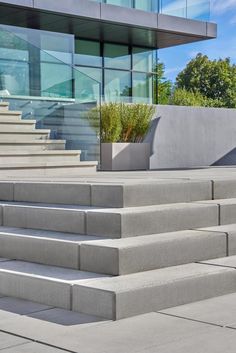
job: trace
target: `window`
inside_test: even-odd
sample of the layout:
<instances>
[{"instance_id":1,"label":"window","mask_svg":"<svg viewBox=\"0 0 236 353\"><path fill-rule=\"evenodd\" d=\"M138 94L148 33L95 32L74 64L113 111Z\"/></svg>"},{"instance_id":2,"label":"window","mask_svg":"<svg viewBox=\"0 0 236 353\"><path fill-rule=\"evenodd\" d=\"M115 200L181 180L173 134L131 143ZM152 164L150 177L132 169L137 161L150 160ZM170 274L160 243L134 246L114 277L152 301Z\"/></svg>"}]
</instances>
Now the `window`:
<instances>
[{"instance_id":1,"label":"window","mask_svg":"<svg viewBox=\"0 0 236 353\"><path fill-rule=\"evenodd\" d=\"M131 58L129 54L129 51L128 46L119 45L113 44L105 44L104 47L104 66L108 68L122 69L126 70L130 70L131 68Z\"/></svg>"}]
</instances>

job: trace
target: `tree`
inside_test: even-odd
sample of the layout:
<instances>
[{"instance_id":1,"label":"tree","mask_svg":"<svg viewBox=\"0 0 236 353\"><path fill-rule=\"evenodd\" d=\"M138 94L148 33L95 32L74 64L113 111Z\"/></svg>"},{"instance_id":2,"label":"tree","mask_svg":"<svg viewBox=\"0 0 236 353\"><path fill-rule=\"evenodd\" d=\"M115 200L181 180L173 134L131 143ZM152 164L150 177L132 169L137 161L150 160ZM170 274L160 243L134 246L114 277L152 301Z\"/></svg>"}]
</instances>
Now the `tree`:
<instances>
[{"instance_id":1,"label":"tree","mask_svg":"<svg viewBox=\"0 0 236 353\"><path fill-rule=\"evenodd\" d=\"M154 71L156 74L154 77L154 97L156 97L156 101L154 101L154 103L163 104L168 104L171 95L172 87L172 83L171 81L166 79L164 74L165 70L165 65L160 62L155 66Z\"/></svg>"},{"instance_id":2,"label":"tree","mask_svg":"<svg viewBox=\"0 0 236 353\"><path fill-rule=\"evenodd\" d=\"M231 108L236 108L236 65L231 63L230 58L215 60L211 60L205 55L200 53L187 64L186 68L179 73L176 79L176 85L177 89L184 89L194 93L198 92L205 98L209 99L210 106L221 106Z\"/></svg>"}]
</instances>

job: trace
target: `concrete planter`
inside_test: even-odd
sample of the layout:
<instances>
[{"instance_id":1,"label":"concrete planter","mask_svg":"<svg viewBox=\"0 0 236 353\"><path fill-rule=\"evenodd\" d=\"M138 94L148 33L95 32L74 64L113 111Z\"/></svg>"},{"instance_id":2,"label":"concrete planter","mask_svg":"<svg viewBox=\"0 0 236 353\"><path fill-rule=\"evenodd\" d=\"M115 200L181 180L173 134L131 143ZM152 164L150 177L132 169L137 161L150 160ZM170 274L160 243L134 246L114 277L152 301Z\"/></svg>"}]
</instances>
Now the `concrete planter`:
<instances>
[{"instance_id":1,"label":"concrete planter","mask_svg":"<svg viewBox=\"0 0 236 353\"><path fill-rule=\"evenodd\" d=\"M150 143L101 143L101 170L112 170L116 171L121 170L149 170L150 148Z\"/></svg>"}]
</instances>

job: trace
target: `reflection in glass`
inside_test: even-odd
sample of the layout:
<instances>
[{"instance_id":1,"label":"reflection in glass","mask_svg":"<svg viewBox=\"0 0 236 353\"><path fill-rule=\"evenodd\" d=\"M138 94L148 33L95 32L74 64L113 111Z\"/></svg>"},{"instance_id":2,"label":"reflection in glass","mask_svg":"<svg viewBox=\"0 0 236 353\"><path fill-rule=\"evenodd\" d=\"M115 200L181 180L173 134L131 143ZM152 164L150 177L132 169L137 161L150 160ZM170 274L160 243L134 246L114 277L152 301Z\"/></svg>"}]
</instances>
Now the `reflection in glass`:
<instances>
[{"instance_id":1,"label":"reflection in glass","mask_svg":"<svg viewBox=\"0 0 236 353\"><path fill-rule=\"evenodd\" d=\"M100 55L100 44L99 42L83 40L76 39L75 44L75 63L76 65L80 65L93 66L100 67L102 63L102 59Z\"/></svg>"},{"instance_id":2,"label":"reflection in glass","mask_svg":"<svg viewBox=\"0 0 236 353\"><path fill-rule=\"evenodd\" d=\"M139 73L133 73L133 84L132 82L133 88L133 101L136 102L148 103L152 103L153 95L153 79L151 74Z\"/></svg>"},{"instance_id":3,"label":"reflection in glass","mask_svg":"<svg viewBox=\"0 0 236 353\"><path fill-rule=\"evenodd\" d=\"M137 71L148 72L152 72L154 68L155 62L155 51L149 50L147 48L133 47L133 70Z\"/></svg>"},{"instance_id":4,"label":"reflection in glass","mask_svg":"<svg viewBox=\"0 0 236 353\"><path fill-rule=\"evenodd\" d=\"M42 96L55 97L72 97L73 86L72 75L72 71L71 67L66 65L60 64L41 63L41 86ZM60 75L57 74L60 72Z\"/></svg>"},{"instance_id":5,"label":"reflection in glass","mask_svg":"<svg viewBox=\"0 0 236 353\"><path fill-rule=\"evenodd\" d=\"M106 0L105 3L113 5L121 6L126 7L130 7L131 9L132 5L132 0Z\"/></svg>"},{"instance_id":6,"label":"reflection in glass","mask_svg":"<svg viewBox=\"0 0 236 353\"><path fill-rule=\"evenodd\" d=\"M210 5L209 0L188 0L187 5L187 17L191 19L202 20L209 21Z\"/></svg>"},{"instance_id":7,"label":"reflection in glass","mask_svg":"<svg viewBox=\"0 0 236 353\"><path fill-rule=\"evenodd\" d=\"M6 95L29 95L29 68L28 63L17 61L11 61L9 66L9 61L7 61L0 59L0 93Z\"/></svg>"},{"instance_id":8,"label":"reflection in glass","mask_svg":"<svg viewBox=\"0 0 236 353\"><path fill-rule=\"evenodd\" d=\"M161 13L173 16L184 17L186 18L187 17L186 0L161 0L160 5L161 3L160 10Z\"/></svg>"},{"instance_id":9,"label":"reflection in glass","mask_svg":"<svg viewBox=\"0 0 236 353\"><path fill-rule=\"evenodd\" d=\"M86 75L82 77L81 76L79 80L75 80L75 91L77 96L81 97L81 100L86 100L84 101L92 100L92 101L96 99L96 97L99 97L99 87L100 87L98 83L99 81L101 84L102 78L102 70L98 68L80 67L78 67L79 71L85 74ZM97 81L94 81L86 79L87 75Z\"/></svg>"},{"instance_id":10,"label":"reflection in glass","mask_svg":"<svg viewBox=\"0 0 236 353\"><path fill-rule=\"evenodd\" d=\"M131 66L131 58L129 54L128 46L112 44L105 44L104 47L104 66L108 68L122 69L129 70L130 70Z\"/></svg>"},{"instance_id":11,"label":"reflection in glass","mask_svg":"<svg viewBox=\"0 0 236 353\"><path fill-rule=\"evenodd\" d=\"M105 85L104 83L105 99L107 101L129 101L129 98L131 94L131 73L127 71L109 70L105 70Z\"/></svg>"}]
</instances>

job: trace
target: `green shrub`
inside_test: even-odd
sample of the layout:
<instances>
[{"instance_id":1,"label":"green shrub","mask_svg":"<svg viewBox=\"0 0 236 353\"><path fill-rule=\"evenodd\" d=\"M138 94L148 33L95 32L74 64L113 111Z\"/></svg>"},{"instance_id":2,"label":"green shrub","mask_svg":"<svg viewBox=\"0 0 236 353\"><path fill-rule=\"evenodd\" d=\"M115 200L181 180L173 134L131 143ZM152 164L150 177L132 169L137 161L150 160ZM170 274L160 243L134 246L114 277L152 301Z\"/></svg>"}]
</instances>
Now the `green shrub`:
<instances>
[{"instance_id":1,"label":"green shrub","mask_svg":"<svg viewBox=\"0 0 236 353\"><path fill-rule=\"evenodd\" d=\"M200 92L196 91L195 92L180 88L176 88L173 92L172 96L170 100L170 104L175 105L188 106L192 106L213 107L223 107L224 105L220 99L216 99L208 98L202 95Z\"/></svg>"},{"instance_id":2,"label":"green shrub","mask_svg":"<svg viewBox=\"0 0 236 353\"><path fill-rule=\"evenodd\" d=\"M133 117L132 118L134 122L133 126L133 130L130 133L127 142L142 142L143 139L147 133L150 125L151 120L155 112L155 107L151 105L143 104L134 104L129 106L130 110L130 111L129 115ZM122 122L122 129L124 125Z\"/></svg>"},{"instance_id":3,"label":"green shrub","mask_svg":"<svg viewBox=\"0 0 236 353\"><path fill-rule=\"evenodd\" d=\"M99 108L94 108L89 111L88 116L91 125L96 129L97 133L101 135L101 142L141 142L145 136L148 131L152 117L155 111L155 107L150 105L144 104L136 104L114 103L105 103L101 105L101 127L99 132L98 116L99 114Z\"/></svg>"}]
</instances>

